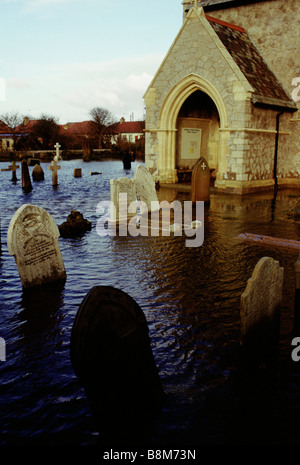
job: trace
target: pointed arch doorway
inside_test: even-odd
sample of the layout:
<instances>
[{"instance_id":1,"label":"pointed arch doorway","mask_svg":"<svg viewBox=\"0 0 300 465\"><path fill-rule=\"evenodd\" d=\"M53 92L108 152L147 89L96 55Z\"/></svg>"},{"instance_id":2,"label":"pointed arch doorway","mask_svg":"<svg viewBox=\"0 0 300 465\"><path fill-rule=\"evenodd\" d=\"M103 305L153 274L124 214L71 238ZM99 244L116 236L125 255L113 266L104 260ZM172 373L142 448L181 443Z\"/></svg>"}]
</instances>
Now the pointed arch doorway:
<instances>
[{"instance_id":1,"label":"pointed arch doorway","mask_svg":"<svg viewBox=\"0 0 300 465\"><path fill-rule=\"evenodd\" d=\"M220 138L220 121L218 112L216 106L211 98L201 90L195 90L184 102L179 112L177 119L176 152L175 165L179 182L190 182L192 170L196 162L200 157L204 157L207 161L210 168L212 185L215 179L215 175L218 165L218 161Z\"/></svg>"},{"instance_id":2,"label":"pointed arch doorway","mask_svg":"<svg viewBox=\"0 0 300 465\"><path fill-rule=\"evenodd\" d=\"M199 76L191 74L175 85L165 100L160 113L159 147L158 168L159 177L162 182L172 183L180 181L182 171L190 171L198 158L203 156L215 172L216 179L222 179L226 169L226 156L228 149L226 142L227 132L221 130L228 127L225 105L219 93L213 85Z\"/></svg>"}]
</instances>

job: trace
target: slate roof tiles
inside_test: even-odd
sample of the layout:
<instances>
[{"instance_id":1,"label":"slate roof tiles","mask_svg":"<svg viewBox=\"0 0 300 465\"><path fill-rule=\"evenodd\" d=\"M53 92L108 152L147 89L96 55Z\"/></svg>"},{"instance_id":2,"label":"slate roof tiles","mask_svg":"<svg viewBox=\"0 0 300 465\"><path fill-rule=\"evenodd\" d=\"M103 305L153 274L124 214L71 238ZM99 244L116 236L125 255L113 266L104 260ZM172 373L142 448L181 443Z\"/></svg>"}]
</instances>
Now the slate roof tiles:
<instances>
[{"instance_id":1,"label":"slate roof tiles","mask_svg":"<svg viewBox=\"0 0 300 465\"><path fill-rule=\"evenodd\" d=\"M210 23L215 32L234 60L237 65L255 91L251 98L254 104L286 109L293 111L297 108L295 104L285 91L277 78L268 66L252 42L247 33L244 29L238 26L230 24L210 16L206 14L206 18Z\"/></svg>"}]
</instances>

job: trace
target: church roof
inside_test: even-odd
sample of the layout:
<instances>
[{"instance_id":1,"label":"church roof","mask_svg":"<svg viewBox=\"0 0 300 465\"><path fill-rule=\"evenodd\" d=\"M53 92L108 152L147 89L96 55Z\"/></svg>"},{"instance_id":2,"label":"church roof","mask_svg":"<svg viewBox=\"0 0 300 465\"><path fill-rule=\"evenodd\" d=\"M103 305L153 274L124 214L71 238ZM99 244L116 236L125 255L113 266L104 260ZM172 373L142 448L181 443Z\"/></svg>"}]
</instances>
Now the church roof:
<instances>
[{"instance_id":1,"label":"church roof","mask_svg":"<svg viewBox=\"0 0 300 465\"><path fill-rule=\"evenodd\" d=\"M206 18L234 60L237 65L253 88L252 101L255 104L282 109L295 111L297 108L293 100L289 97L276 77L264 60L250 39L246 31L242 28L225 22L207 15Z\"/></svg>"},{"instance_id":2,"label":"church roof","mask_svg":"<svg viewBox=\"0 0 300 465\"><path fill-rule=\"evenodd\" d=\"M199 7L203 7L205 11L217 10L227 8L232 8L245 5L247 4L260 3L268 1L274 1L272 0L203 0L198 3Z\"/></svg>"}]
</instances>

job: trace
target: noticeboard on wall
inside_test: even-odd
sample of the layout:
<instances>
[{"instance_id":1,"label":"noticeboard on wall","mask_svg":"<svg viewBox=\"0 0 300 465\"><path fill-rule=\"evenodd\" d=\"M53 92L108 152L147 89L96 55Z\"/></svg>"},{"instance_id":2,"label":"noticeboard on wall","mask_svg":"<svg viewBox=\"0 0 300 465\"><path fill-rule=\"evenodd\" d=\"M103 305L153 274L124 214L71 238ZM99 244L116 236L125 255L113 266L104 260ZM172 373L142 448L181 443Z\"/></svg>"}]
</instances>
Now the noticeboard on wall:
<instances>
[{"instance_id":1,"label":"noticeboard on wall","mask_svg":"<svg viewBox=\"0 0 300 465\"><path fill-rule=\"evenodd\" d=\"M181 159L196 159L200 158L201 138L202 133L202 129L196 128L182 128L182 132L181 155Z\"/></svg>"}]
</instances>

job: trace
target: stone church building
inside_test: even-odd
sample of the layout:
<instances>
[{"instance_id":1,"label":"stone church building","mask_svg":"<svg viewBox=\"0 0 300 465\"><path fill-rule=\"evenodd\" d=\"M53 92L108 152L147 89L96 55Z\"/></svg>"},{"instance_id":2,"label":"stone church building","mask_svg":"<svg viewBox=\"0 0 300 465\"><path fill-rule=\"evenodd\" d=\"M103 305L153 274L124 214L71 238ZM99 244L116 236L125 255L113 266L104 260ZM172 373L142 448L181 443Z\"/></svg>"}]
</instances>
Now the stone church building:
<instances>
[{"instance_id":1,"label":"stone church building","mask_svg":"<svg viewBox=\"0 0 300 465\"><path fill-rule=\"evenodd\" d=\"M190 174L195 161L203 156L208 162L216 191L243 194L281 187L300 188L300 102L293 96L300 96L300 52L298 35L300 30L300 0L211 0L205 1L183 0L183 25L144 95L146 110L146 166L159 183L177 183L186 175ZM299 90L291 83L299 76Z\"/></svg>"}]
</instances>

